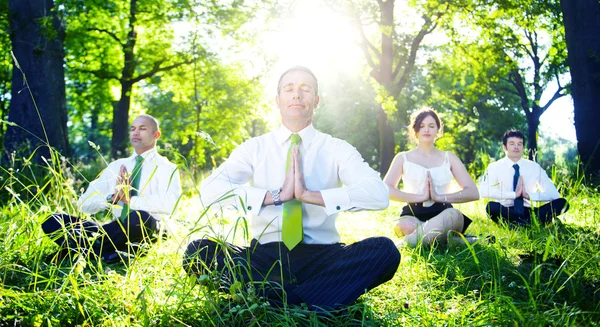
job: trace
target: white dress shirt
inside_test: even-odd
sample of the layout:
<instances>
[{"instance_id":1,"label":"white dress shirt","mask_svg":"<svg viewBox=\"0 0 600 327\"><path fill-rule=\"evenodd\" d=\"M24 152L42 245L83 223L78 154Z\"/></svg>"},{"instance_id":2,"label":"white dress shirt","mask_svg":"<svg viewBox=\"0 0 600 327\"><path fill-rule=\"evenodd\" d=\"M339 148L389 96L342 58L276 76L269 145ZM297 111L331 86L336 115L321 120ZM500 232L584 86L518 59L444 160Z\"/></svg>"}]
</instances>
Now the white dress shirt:
<instances>
[{"instance_id":1,"label":"white dress shirt","mask_svg":"<svg viewBox=\"0 0 600 327\"><path fill-rule=\"evenodd\" d=\"M385 209L389 203L389 191L378 175L362 158L356 149L346 142L315 130L312 124L298 133L302 139L299 149L301 153L302 169L307 189L313 191L320 191L325 204L325 207L302 203L304 237L303 242L307 244L330 244L339 242L340 237L335 225L337 214L342 211L351 211L365 209L378 210ZM281 221L283 205L262 207L267 191L282 188L285 179L287 154L289 149L291 132L282 125L279 129L247 141L234 150L229 158L202 183L201 197L205 207L221 199L220 204L232 204L238 209L246 210L252 214L252 235L262 244L272 242L281 241Z\"/></svg>"},{"instance_id":2,"label":"white dress shirt","mask_svg":"<svg viewBox=\"0 0 600 327\"><path fill-rule=\"evenodd\" d=\"M496 162L490 164L487 169L486 173L481 177L480 182L479 190L482 197L497 200L504 206L509 207L513 206L516 195L513 188L513 180L515 172L513 166L515 163L506 156ZM535 202L542 202L554 200L560 198L560 195L545 171L540 165L535 162L521 158L518 162L520 176L523 176L525 189L531 200L524 199L525 206L530 207L531 205L530 200Z\"/></svg>"},{"instance_id":3,"label":"white dress shirt","mask_svg":"<svg viewBox=\"0 0 600 327\"><path fill-rule=\"evenodd\" d=\"M168 159L158 154L155 147L141 154L144 160L142 165L138 195L130 198L130 209L147 211L155 218L161 220L171 215L181 194L180 177L176 165L168 161ZM126 166L128 173L132 173L136 163L136 155L135 151L130 157L119 159L110 163L101 173L98 178L91 182L84 194L79 199L78 204L83 212L92 214L107 209L112 206L113 217L120 217L122 209L122 204L113 206L106 200L107 196L116 193L117 178L122 164Z\"/></svg>"}]
</instances>

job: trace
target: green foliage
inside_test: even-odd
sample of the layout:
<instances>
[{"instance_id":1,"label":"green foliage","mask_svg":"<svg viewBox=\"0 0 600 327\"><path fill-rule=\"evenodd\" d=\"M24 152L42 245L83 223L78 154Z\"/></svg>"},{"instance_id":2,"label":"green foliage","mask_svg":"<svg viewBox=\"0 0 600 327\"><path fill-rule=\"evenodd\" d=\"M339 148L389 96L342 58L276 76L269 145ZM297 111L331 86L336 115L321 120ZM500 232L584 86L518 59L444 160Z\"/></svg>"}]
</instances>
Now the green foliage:
<instances>
[{"instance_id":1,"label":"green foliage","mask_svg":"<svg viewBox=\"0 0 600 327\"><path fill-rule=\"evenodd\" d=\"M184 88L185 92L179 92L178 96L192 97L193 93L180 73L194 64L193 74L201 85L203 79L197 66L215 65L214 70L223 70L226 65L228 83L213 83L210 87L214 88L243 83L234 77L242 75L243 66L232 64L223 65L212 53L219 52L223 56L227 50L221 48L219 42L237 42L239 47L253 38L254 29L241 28L268 6L270 2L243 3L237 2L181 0L131 0L127 1L61 0L60 13L68 28L65 44L67 59L67 90L70 119L71 138L77 149L76 157L89 161L94 155L85 144L90 140L102 147L103 151L110 150L110 137L116 127L114 120L122 115L114 116L119 103L128 103L133 98L130 115L143 112L142 108L151 92L168 94L171 89ZM177 103L168 106L175 111L169 117L185 110L178 107L191 101L174 99ZM209 96L215 96L214 102L223 102L222 96L208 90L203 99L212 102ZM176 80L180 85L162 83L163 78L172 82ZM179 67L183 68L172 76L170 71ZM185 138L177 141L180 145L188 144ZM168 96L160 95L161 101L167 100ZM147 83L139 85L135 84L143 80ZM198 152L195 157L204 157ZM137 85L129 90L130 85ZM224 156L220 152L217 157Z\"/></svg>"},{"instance_id":2,"label":"green foliage","mask_svg":"<svg viewBox=\"0 0 600 327\"><path fill-rule=\"evenodd\" d=\"M168 76L163 77L152 92L147 92L141 102L148 112L158 118L164 131L161 142L181 151L181 155L189 160L189 164L194 170L199 167L210 168L221 163L234 148L250 137L265 133L262 114L268 110L261 103L261 88L257 88L257 81L246 77L240 72L241 68L233 65L225 66L215 60L208 59L174 71Z\"/></svg>"},{"instance_id":3,"label":"green foliage","mask_svg":"<svg viewBox=\"0 0 600 327\"><path fill-rule=\"evenodd\" d=\"M343 72L333 76L326 76L321 83L322 89L327 90L321 96L321 100L313 121L316 128L348 142L360 152L363 158L373 169L378 169L379 163L379 139L376 122L373 118L379 109L378 103L374 101L375 92L368 84L364 85L360 76L349 76Z\"/></svg>"},{"instance_id":4,"label":"green foliage","mask_svg":"<svg viewBox=\"0 0 600 327\"><path fill-rule=\"evenodd\" d=\"M493 49L486 47L482 47L476 43L470 44L451 45L445 46L440 49L446 56L435 58L428 63L427 69L430 73L425 77L424 86L426 103L440 112L445 125L444 130L444 136L436 143L442 148L452 150L466 163L474 162L477 152L481 150L491 156L495 156L500 145L502 136L507 129L514 128L526 131L526 120L519 107L519 98L506 90L511 87L505 80L498 78L503 75L500 57L495 60L490 60L494 55Z\"/></svg>"},{"instance_id":5,"label":"green foliage","mask_svg":"<svg viewBox=\"0 0 600 327\"><path fill-rule=\"evenodd\" d=\"M483 239L474 245L436 244L431 248L401 249L402 261L398 271L392 280L367 293L344 312L318 314L304 306L275 309L259 293L260 283L248 287L236 282L227 292L218 291L219 279L216 273L188 277L181 267L181 254L188 240L208 236L225 241L243 243L249 240L246 212L205 211L197 200L198 192L186 190L189 195L172 218L180 225L168 240L162 240L149 249L148 256L137 258L127 267L117 264L107 264L79 256L61 263L51 260L56 245L43 234L39 224L52 212L63 211L77 215L77 209L73 207L77 197L74 168L57 155L45 167L47 180L27 179L10 170L2 186L13 191L19 184L27 193L26 197L13 194L0 209L0 325L31 325L169 326L178 325L203 326L243 326L250 325L273 326L347 326L520 325L597 326L600 318L600 271L597 264L600 245L598 226L600 222L600 193L573 175L558 177L572 208L558 222L546 227L535 224L528 228L511 229L493 223L483 214L483 202L458 205L474 221L468 232L481 235ZM392 224L401 207L396 206L382 212L364 212L343 214L337 224L344 243L351 243L376 234L394 238ZM485 236L495 236L495 242L483 240Z\"/></svg>"}]
</instances>

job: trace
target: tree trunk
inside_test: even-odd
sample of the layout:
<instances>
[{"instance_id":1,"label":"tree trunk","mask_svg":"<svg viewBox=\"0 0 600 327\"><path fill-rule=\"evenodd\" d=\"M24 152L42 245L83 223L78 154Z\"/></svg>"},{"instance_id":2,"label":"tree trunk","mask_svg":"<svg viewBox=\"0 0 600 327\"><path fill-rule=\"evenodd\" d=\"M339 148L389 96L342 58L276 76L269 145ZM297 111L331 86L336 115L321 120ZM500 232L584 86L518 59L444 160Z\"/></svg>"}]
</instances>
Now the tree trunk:
<instances>
[{"instance_id":1,"label":"tree trunk","mask_svg":"<svg viewBox=\"0 0 600 327\"><path fill-rule=\"evenodd\" d=\"M9 20L11 28L11 37L12 49L20 67L13 65L11 99L8 120L18 125L8 127L4 140L6 154L16 151L17 158L28 157L34 150L36 162L42 163L41 157L50 158L50 151L48 145L58 150L62 155L70 156L67 127L67 116L64 73L64 51L63 47L64 29L57 17L52 0L9 0ZM23 74L29 86L28 91Z\"/></svg>"},{"instance_id":2,"label":"tree trunk","mask_svg":"<svg viewBox=\"0 0 600 327\"><path fill-rule=\"evenodd\" d=\"M128 144L129 111L131 102L131 94L134 82L133 80L135 71L137 67L135 55L134 51L137 39L137 34L135 30L137 19L136 20L137 6L137 0L130 0L130 4L129 29L126 42L123 47L124 64L120 80L121 86L121 96L117 106L113 111L112 135L111 144L112 147L111 154L113 158L117 158L125 154Z\"/></svg>"},{"instance_id":3,"label":"tree trunk","mask_svg":"<svg viewBox=\"0 0 600 327\"><path fill-rule=\"evenodd\" d=\"M380 109L378 115L377 122L377 126L379 133L379 143L380 165L379 170L382 177L386 174L390 166L394 156L395 145L394 134L392 129L389 125L387 119L387 115L383 109Z\"/></svg>"},{"instance_id":4,"label":"tree trunk","mask_svg":"<svg viewBox=\"0 0 600 327\"><path fill-rule=\"evenodd\" d=\"M568 54L568 60L572 80L571 91L574 103L574 119L578 144L578 149L582 163L587 172L600 176L600 131L598 124L600 97L600 51L600 6L599 0L561 0L561 7L563 14Z\"/></svg>"},{"instance_id":5,"label":"tree trunk","mask_svg":"<svg viewBox=\"0 0 600 327\"><path fill-rule=\"evenodd\" d=\"M532 114L527 115L527 121L528 127L527 134L528 156L529 160L535 160L537 157L537 135L538 129L540 122L540 117L539 110L533 110Z\"/></svg>"},{"instance_id":6,"label":"tree trunk","mask_svg":"<svg viewBox=\"0 0 600 327\"><path fill-rule=\"evenodd\" d=\"M121 157L126 154L128 143L129 110L130 109L131 95L133 84L126 81L121 81L121 95L119 100L117 106L113 108L112 136L111 143L111 156L115 159Z\"/></svg>"}]
</instances>

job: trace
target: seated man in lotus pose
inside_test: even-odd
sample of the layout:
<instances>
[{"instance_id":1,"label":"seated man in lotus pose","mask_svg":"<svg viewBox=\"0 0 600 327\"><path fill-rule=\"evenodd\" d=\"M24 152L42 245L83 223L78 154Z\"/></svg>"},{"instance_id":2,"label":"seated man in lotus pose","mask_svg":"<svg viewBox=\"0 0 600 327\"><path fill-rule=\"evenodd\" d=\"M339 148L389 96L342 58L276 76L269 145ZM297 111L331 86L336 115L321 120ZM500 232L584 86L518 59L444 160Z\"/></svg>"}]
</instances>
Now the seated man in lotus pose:
<instances>
[{"instance_id":1,"label":"seated man in lotus pose","mask_svg":"<svg viewBox=\"0 0 600 327\"><path fill-rule=\"evenodd\" d=\"M400 255L392 240L384 237L373 237L348 245L342 243L335 225L338 212L363 209L378 210L386 208L389 202L388 189L376 172L365 163L357 150L346 142L318 131L312 125L313 112L319 102L317 78L308 68L297 66L281 74L275 99L281 115L282 125L275 131L250 139L235 149L228 159L202 183L201 192L203 201L208 204L232 200L252 214L252 233L254 238L248 248L208 239L195 240L188 245L184 259L184 268L191 274L218 274L221 287L227 289L238 280L244 284L259 285L259 291L274 305L296 305L304 303L317 310L338 309L355 301L360 295L392 278L400 262Z\"/></svg>"},{"instance_id":2,"label":"seated man in lotus pose","mask_svg":"<svg viewBox=\"0 0 600 327\"><path fill-rule=\"evenodd\" d=\"M509 130L504 135L502 140L505 157L489 165L486 174L482 176L479 189L482 197L494 200L487 204L486 211L493 221L497 222L501 219L510 225L526 226L530 224L533 215L538 218L541 224L549 224L553 218L565 212L568 208L567 200L561 198L556 188L542 167L535 162L523 158L524 146L524 134L517 130ZM540 207L533 207L532 202L548 202Z\"/></svg>"},{"instance_id":3,"label":"seated man in lotus pose","mask_svg":"<svg viewBox=\"0 0 600 327\"><path fill-rule=\"evenodd\" d=\"M42 227L45 233L55 240L62 248L56 255L60 259L74 251L87 253L91 250L96 255L108 262L118 261L127 253L131 253L136 243L147 240L160 230L160 221L172 214L181 192L179 173L176 166L157 153L156 142L161 134L157 120L149 115L139 115L130 126L129 138L134 150L131 156L111 162L95 180L91 182L84 194L79 198L78 205L84 213L94 214L104 210L111 209L114 220L102 226L94 221L84 221L79 218L65 214L53 214L43 222Z\"/></svg>"}]
</instances>

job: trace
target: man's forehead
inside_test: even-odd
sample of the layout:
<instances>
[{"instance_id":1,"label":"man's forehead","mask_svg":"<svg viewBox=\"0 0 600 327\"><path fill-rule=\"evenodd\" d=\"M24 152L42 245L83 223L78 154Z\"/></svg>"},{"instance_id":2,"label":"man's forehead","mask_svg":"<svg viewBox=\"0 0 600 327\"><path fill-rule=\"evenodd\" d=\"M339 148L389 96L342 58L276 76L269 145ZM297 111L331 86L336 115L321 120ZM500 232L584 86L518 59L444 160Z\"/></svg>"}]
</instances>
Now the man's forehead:
<instances>
[{"instance_id":1,"label":"man's forehead","mask_svg":"<svg viewBox=\"0 0 600 327\"><path fill-rule=\"evenodd\" d=\"M309 73L302 71L292 71L283 76L280 83L280 87L291 85L307 85L314 89L315 84L315 80Z\"/></svg>"},{"instance_id":2,"label":"man's forehead","mask_svg":"<svg viewBox=\"0 0 600 327\"><path fill-rule=\"evenodd\" d=\"M143 117L139 117L135 119L131 125L132 126L150 126L151 124L150 119Z\"/></svg>"},{"instance_id":3,"label":"man's forehead","mask_svg":"<svg viewBox=\"0 0 600 327\"><path fill-rule=\"evenodd\" d=\"M518 137L510 137L506 140L509 142L521 142L524 140Z\"/></svg>"}]
</instances>

